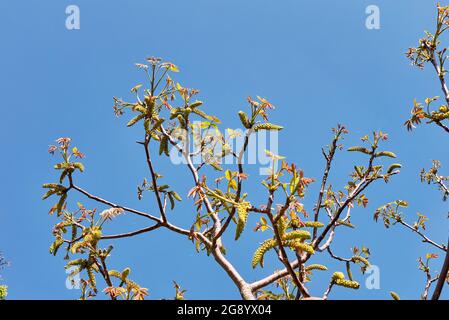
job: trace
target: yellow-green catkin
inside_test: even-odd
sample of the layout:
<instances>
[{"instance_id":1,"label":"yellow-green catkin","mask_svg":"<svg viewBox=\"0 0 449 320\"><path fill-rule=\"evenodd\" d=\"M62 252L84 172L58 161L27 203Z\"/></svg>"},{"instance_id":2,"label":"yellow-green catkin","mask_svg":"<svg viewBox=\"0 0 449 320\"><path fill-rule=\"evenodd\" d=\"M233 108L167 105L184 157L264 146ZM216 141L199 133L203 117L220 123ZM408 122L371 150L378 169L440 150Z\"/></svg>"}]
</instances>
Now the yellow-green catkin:
<instances>
[{"instance_id":1,"label":"yellow-green catkin","mask_svg":"<svg viewBox=\"0 0 449 320\"><path fill-rule=\"evenodd\" d=\"M335 284L341 286L348 288L355 289L359 289L360 286L358 282L349 280L341 279L339 279L335 281Z\"/></svg>"},{"instance_id":2,"label":"yellow-green catkin","mask_svg":"<svg viewBox=\"0 0 449 320\"><path fill-rule=\"evenodd\" d=\"M238 218L236 231L235 240L237 240L240 236L244 229L247 221L248 215L248 211L251 205L247 202L241 202L236 205L237 212Z\"/></svg>"},{"instance_id":3,"label":"yellow-green catkin","mask_svg":"<svg viewBox=\"0 0 449 320\"><path fill-rule=\"evenodd\" d=\"M324 227L324 224L318 221L303 221L304 227L320 228Z\"/></svg>"},{"instance_id":4,"label":"yellow-green catkin","mask_svg":"<svg viewBox=\"0 0 449 320\"><path fill-rule=\"evenodd\" d=\"M277 243L275 239L269 239L267 240L266 240L258 247L253 256L252 263L252 267L255 268L259 263L263 268L263 262L264 254L269 250L275 247Z\"/></svg>"},{"instance_id":5,"label":"yellow-green catkin","mask_svg":"<svg viewBox=\"0 0 449 320\"><path fill-rule=\"evenodd\" d=\"M320 264L312 264L308 266L305 269L306 271L319 270L325 271L329 269L325 266Z\"/></svg>"},{"instance_id":6,"label":"yellow-green catkin","mask_svg":"<svg viewBox=\"0 0 449 320\"><path fill-rule=\"evenodd\" d=\"M256 132L260 130L276 130L278 131L283 129L283 127L281 126L269 123L262 123L255 126L254 129Z\"/></svg>"},{"instance_id":7,"label":"yellow-green catkin","mask_svg":"<svg viewBox=\"0 0 449 320\"><path fill-rule=\"evenodd\" d=\"M357 263L361 263L365 265L367 267L371 266L370 265L370 262L365 258L361 256L354 256L350 259L354 262Z\"/></svg>"},{"instance_id":8,"label":"yellow-green catkin","mask_svg":"<svg viewBox=\"0 0 449 320\"><path fill-rule=\"evenodd\" d=\"M304 230L295 230L285 234L283 238L286 240L305 239L310 239L311 237L310 233L308 231Z\"/></svg>"},{"instance_id":9,"label":"yellow-green catkin","mask_svg":"<svg viewBox=\"0 0 449 320\"><path fill-rule=\"evenodd\" d=\"M313 248L310 244L305 243L300 240L286 240L284 244L284 245L296 250L298 250L306 252L309 254L314 254L315 252Z\"/></svg>"}]
</instances>

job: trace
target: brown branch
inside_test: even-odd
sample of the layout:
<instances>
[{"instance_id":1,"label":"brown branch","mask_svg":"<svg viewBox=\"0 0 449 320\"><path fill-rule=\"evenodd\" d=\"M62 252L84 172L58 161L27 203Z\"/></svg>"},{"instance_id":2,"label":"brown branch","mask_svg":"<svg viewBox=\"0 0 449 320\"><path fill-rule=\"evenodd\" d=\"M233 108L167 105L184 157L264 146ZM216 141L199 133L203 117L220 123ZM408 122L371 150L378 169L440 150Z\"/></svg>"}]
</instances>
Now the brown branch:
<instances>
[{"instance_id":1,"label":"brown branch","mask_svg":"<svg viewBox=\"0 0 449 320\"><path fill-rule=\"evenodd\" d=\"M449 90L447 86L444 74L442 71L443 67L437 63L435 56L435 50L433 46L432 47L425 44L427 48L431 53L430 57L430 61L434 68L438 76L440 83L442 92L443 92L447 106L449 106ZM435 120L434 122L446 132L449 133L449 128L445 125L439 120Z\"/></svg>"},{"instance_id":2,"label":"brown branch","mask_svg":"<svg viewBox=\"0 0 449 320\"><path fill-rule=\"evenodd\" d=\"M437 300L439 299L445 282L448 275L449 269L449 250L447 250L445 257L445 259L440 273L438 279L434 292L432 296L432 300ZM449 247L449 240L448 242L448 249Z\"/></svg>"},{"instance_id":3,"label":"brown branch","mask_svg":"<svg viewBox=\"0 0 449 320\"><path fill-rule=\"evenodd\" d=\"M449 133L449 127L442 123L440 122L442 121L436 120L438 121L433 121L446 132Z\"/></svg>"},{"instance_id":4,"label":"brown branch","mask_svg":"<svg viewBox=\"0 0 449 320\"><path fill-rule=\"evenodd\" d=\"M434 282L438 280L438 277L433 278L432 279L429 271L426 271L426 284L422 296L421 294L421 298L422 300L426 300L428 299L428 295L430 287L432 284Z\"/></svg>"},{"instance_id":5,"label":"brown branch","mask_svg":"<svg viewBox=\"0 0 449 320\"><path fill-rule=\"evenodd\" d=\"M243 156L247 148L250 136L253 131L249 129L245 137L244 144L241 149L237 158L239 175L243 174L244 173L242 160L243 160ZM230 213L225 222L219 231L214 238L214 245L216 241L216 240L220 238L226 230L235 215L236 211L236 207L233 207ZM242 178L239 176L237 185L237 189L236 193L235 202L239 202L241 196L242 186Z\"/></svg>"},{"instance_id":6,"label":"brown branch","mask_svg":"<svg viewBox=\"0 0 449 320\"><path fill-rule=\"evenodd\" d=\"M163 225L160 223L156 223L155 225L137 230L130 232L120 234L110 235L105 235L100 238L102 239L114 239L130 237L140 234L145 233L152 231L161 227Z\"/></svg>"},{"instance_id":7,"label":"brown branch","mask_svg":"<svg viewBox=\"0 0 449 320\"><path fill-rule=\"evenodd\" d=\"M334 239L335 235L335 231L336 225L335 226L331 228L328 239L327 240L322 246L318 247L317 246L317 250L321 252L329 248L329 247Z\"/></svg>"},{"instance_id":8,"label":"brown branch","mask_svg":"<svg viewBox=\"0 0 449 320\"><path fill-rule=\"evenodd\" d=\"M273 283L274 282L290 274L286 267L283 269L275 272L264 278L254 282L250 284L251 289L254 291L258 290ZM300 262L297 260L292 261L290 264L293 269L299 266Z\"/></svg>"},{"instance_id":9,"label":"brown branch","mask_svg":"<svg viewBox=\"0 0 449 320\"><path fill-rule=\"evenodd\" d=\"M267 214L271 222L276 240L281 254L282 255L281 260L285 266L293 281L302 295L306 298L311 297L304 285L299 280L296 274L289 261L287 254L283 245L281 236L280 236L278 228L272 213L271 214L271 209L273 202L273 191L271 191L269 197L267 208L268 213Z\"/></svg>"},{"instance_id":10,"label":"brown branch","mask_svg":"<svg viewBox=\"0 0 449 320\"><path fill-rule=\"evenodd\" d=\"M446 252L447 250L447 249L444 245L440 245L435 242L427 237L422 232L417 229L416 229L401 219L402 220L397 220L400 224L411 230L413 232L419 235L423 240L423 242L429 243L437 248Z\"/></svg>"},{"instance_id":11,"label":"brown branch","mask_svg":"<svg viewBox=\"0 0 449 320\"><path fill-rule=\"evenodd\" d=\"M338 209L333 218L327 225L321 234L313 241L313 245L315 249L318 247L322 240L326 237L327 233L331 230L338 220L345 209L367 186L375 180L369 180L365 177L354 189L348 196L344 203Z\"/></svg>"},{"instance_id":12,"label":"brown branch","mask_svg":"<svg viewBox=\"0 0 449 320\"><path fill-rule=\"evenodd\" d=\"M145 217L152 220L156 222L160 222L160 219L147 213L137 210L123 206L113 203L97 196L91 194L85 190L77 186L72 183L71 178L70 181L70 188L72 188L76 190L90 199L94 200L98 202L102 203L114 208L119 208L124 210L124 211L132 213L141 216Z\"/></svg>"},{"instance_id":13,"label":"brown branch","mask_svg":"<svg viewBox=\"0 0 449 320\"><path fill-rule=\"evenodd\" d=\"M334 283L335 282L331 281L327 289L324 293L322 298L323 300L327 300L330 293L334 285Z\"/></svg>"},{"instance_id":14,"label":"brown branch","mask_svg":"<svg viewBox=\"0 0 449 320\"><path fill-rule=\"evenodd\" d=\"M322 204L322 201L327 181L331 166L335 153L337 145L338 137L337 135L333 140L332 143L331 147L329 151L329 155L327 155L323 148L322 152L326 160L326 164L324 172L322 179L321 185L317 202L315 206L315 210L314 221L317 222L319 218L319 215ZM319 229L315 227L314 229L313 227L313 235L312 239L315 240L317 235L317 230Z\"/></svg>"},{"instance_id":15,"label":"brown branch","mask_svg":"<svg viewBox=\"0 0 449 320\"><path fill-rule=\"evenodd\" d=\"M106 263L104 258L100 258L101 263L101 267L96 261L96 263L105 281L109 287L113 287L113 284L110 277L109 272L107 268ZM116 300L116 297L111 294L110 296L112 300Z\"/></svg>"},{"instance_id":16,"label":"brown branch","mask_svg":"<svg viewBox=\"0 0 449 320\"><path fill-rule=\"evenodd\" d=\"M145 139L144 146L146 157L146 161L150 171L152 182L153 191L154 191L156 197L159 210L161 215L162 221L166 222L167 220L163 203L162 203L160 195L157 184L157 180L155 171L152 163L151 158L149 147L149 144L150 140L148 136Z\"/></svg>"},{"instance_id":17,"label":"brown branch","mask_svg":"<svg viewBox=\"0 0 449 320\"><path fill-rule=\"evenodd\" d=\"M343 262L351 262L351 259L344 258L334 255L329 246L327 249L327 250L329 254L333 259Z\"/></svg>"},{"instance_id":18,"label":"brown branch","mask_svg":"<svg viewBox=\"0 0 449 320\"><path fill-rule=\"evenodd\" d=\"M436 176L437 183L440 187L440 190L444 191L443 192L444 197L445 195L449 196L449 188L443 181L443 177L441 176Z\"/></svg>"},{"instance_id":19,"label":"brown branch","mask_svg":"<svg viewBox=\"0 0 449 320\"><path fill-rule=\"evenodd\" d=\"M226 259L221 251L222 244L219 237L213 245L203 234L199 233L198 235L204 243L208 242L208 245L214 258L227 274L238 288L242 297L247 300L254 300L255 298L250 286L243 278L229 261ZM170 143L178 149L184 156L187 162L187 166L192 174L195 185L202 190L201 184L199 178L198 172L193 163L190 155L188 151L188 147L190 142L189 136L187 133L184 149L180 147L161 125L161 132L166 136ZM217 214L213 209L209 199L205 196L204 203L207 211L214 222L214 226L213 230L215 239L221 227L221 222ZM175 231L188 235L190 235L190 232L186 230L181 230L179 229ZM166 225L171 229L176 227L170 225ZM188 120L186 124L188 129Z\"/></svg>"}]
</instances>

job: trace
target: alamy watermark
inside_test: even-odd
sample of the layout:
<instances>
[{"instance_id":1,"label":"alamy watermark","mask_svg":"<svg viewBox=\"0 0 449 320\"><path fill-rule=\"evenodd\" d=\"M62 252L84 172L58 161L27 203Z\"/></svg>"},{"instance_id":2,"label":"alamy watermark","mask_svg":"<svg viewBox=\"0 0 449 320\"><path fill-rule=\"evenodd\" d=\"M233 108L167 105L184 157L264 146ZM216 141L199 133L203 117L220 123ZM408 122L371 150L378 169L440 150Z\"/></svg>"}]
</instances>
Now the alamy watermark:
<instances>
[{"instance_id":1,"label":"alamy watermark","mask_svg":"<svg viewBox=\"0 0 449 320\"><path fill-rule=\"evenodd\" d=\"M177 128L170 133L172 141L176 145L171 147L169 151L170 160L174 165L185 164L190 160L195 165L201 166L206 165L218 166L236 164L260 164L259 175L267 175L271 174L272 164L272 159L271 154L278 154L279 148L279 132L276 130L260 130L260 131L236 129L227 129L224 134L215 127L203 128L203 121L192 122L192 132L181 128Z\"/></svg>"},{"instance_id":2,"label":"alamy watermark","mask_svg":"<svg viewBox=\"0 0 449 320\"><path fill-rule=\"evenodd\" d=\"M74 267L67 268L66 270L66 274L68 274L67 278L66 279L66 288L69 290L73 290L73 289L77 290L81 288L81 280L78 268L73 266Z\"/></svg>"},{"instance_id":3,"label":"alamy watermark","mask_svg":"<svg viewBox=\"0 0 449 320\"><path fill-rule=\"evenodd\" d=\"M366 17L365 24L366 28L370 30L376 30L380 29L380 8L376 5L370 5L366 7L365 12L368 16Z\"/></svg>"},{"instance_id":4,"label":"alamy watermark","mask_svg":"<svg viewBox=\"0 0 449 320\"><path fill-rule=\"evenodd\" d=\"M69 5L68 7L67 5L65 12L68 16L66 18L65 25L68 30L79 30L80 28L80 10L78 6L76 5Z\"/></svg>"},{"instance_id":5,"label":"alamy watermark","mask_svg":"<svg viewBox=\"0 0 449 320\"><path fill-rule=\"evenodd\" d=\"M379 290L380 288L380 268L376 265L371 265L366 269L365 274L368 276L365 280L365 285L367 289L372 290Z\"/></svg>"}]
</instances>

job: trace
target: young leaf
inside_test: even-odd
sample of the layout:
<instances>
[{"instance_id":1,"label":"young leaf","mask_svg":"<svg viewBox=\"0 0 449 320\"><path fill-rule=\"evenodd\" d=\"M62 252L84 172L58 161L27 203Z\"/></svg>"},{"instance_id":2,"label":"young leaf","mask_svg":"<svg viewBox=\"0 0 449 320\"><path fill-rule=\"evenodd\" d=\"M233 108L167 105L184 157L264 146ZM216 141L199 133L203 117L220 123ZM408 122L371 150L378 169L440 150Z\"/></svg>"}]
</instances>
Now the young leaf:
<instances>
[{"instance_id":1,"label":"young leaf","mask_svg":"<svg viewBox=\"0 0 449 320\"><path fill-rule=\"evenodd\" d=\"M241 111L239 111L238 114L242 124L246 129L250 129L251 127L251 125L249 121L248 117L245 112Z\"/></svg>"},{"instance_id":2,"label":"young leaf","mask_svg":"<svg viewBox=\"0 0 449 320\"><path fill-rule=\"evenodd\" d=\"M140 114L136 116L130 120L127 124L128 127L132 126L141 120L145 117L145 114Z\"/></svg>"},{"instance_id":3,"label":"young leaf","mask_svg":"<svg viewBox=\"0 0 449 320\"><path fill-rule=\"evenodd\" d=\"M395 169L403 168L402 167L402 165L397 163L390 165L387 171L388 174L392 173Z\"/></svg>"},{"instance_id":4,"label":"young leaf","mask_svg":"<svg viewBox=\"0 0 449 320\"><path fill-rule=\"evenodd\" d=\"M375 156L378 157L387 157L396 158L396 154L392 152L388 151L382 151L378 153L377 152Z\"/></svg>"},{"instance_id":5,"label":"young leaf","mask_svg":"<svg viewBox=\"0 0 449 320\"><path fill-rule=\"evenodd\" d=\"M349 150L346 151L353 152L359 152L370 155L371 153L371 151L364 147L358 146L354 146L347 149Z\"/></svg>"}]
</instances>

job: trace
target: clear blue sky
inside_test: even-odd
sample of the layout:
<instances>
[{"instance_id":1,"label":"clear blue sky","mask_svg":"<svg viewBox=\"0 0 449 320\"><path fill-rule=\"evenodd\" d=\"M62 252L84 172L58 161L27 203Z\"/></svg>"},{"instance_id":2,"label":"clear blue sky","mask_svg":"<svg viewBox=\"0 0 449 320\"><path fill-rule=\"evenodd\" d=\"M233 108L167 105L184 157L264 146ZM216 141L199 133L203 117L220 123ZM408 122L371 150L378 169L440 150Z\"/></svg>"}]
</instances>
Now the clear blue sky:
<instances>
[{"instance_id":1,"label":"clear blue sky","mask_svg":"<svg viewBox=\"0 0 449 320\"><path fill-rule=\"evenodd\" d=\"M55 217L46 215L51 202L41 200L41 184L56 179L51 167L54 161L47 153L47 148L57 137L70 136L86 155L86 173L79 177L79 184L97 194L120 203L154 212L155 204L149 194L139 203L134 190L147 173L141 148L133 142L139 139L140 130L126 128L124 119L116 119L112 111L112 96L127 96L128 90L143 79L133 65L150 55L160 56L179 65L182 71L176 78L187 86L201 89L201 97L210 113L216 113L229 128L238 127L237 111L242 108L248 95L263 95L277 106L271 120L286 127L280 134L280 153L303 168L308 176L319 178L324 164L320 152L331 136L330 129L338 123L346 123L351 133L345 144L356 144L359 137L374 130L389 132L388 149L395 151L404 167L400 176L387 185L379 184L367 192L370 202L367 209L357 209L352 216L357 229L341 232L334 245L335 254L349 256L351 246L363 244L371 249L373 261L381 270L381 290L366 290L363 285L359 292L337 288L332 298L389 299L388 291L394 290L404 298L418 299L424 285L424 276L417 268L417 258L435 250L422 244L417 237L398 227L388 230L372 221L373 211L380 205L398 198L410 200L408 215L412 221L417 211L430 215L428 234L438 242L446 242L449 224L447 220L448 204L442 202L439 191L419 182L419 171L434 159L441 159L449 173L448 138L438 129L423 127L410 134L402 125L408 116L412 100L440 94L434 75L411 67L404 55L405 50L434 25L434 1L405 0L379 1L235 1L39 1L1 1L0 6L0 32L2 44L0 67L1 108L0 129L2 155L0 159L1 194L0 221L0 248L13 265L2 273L12 299L74 299L80 292L65 289L64 256L53 257L48 252ZM183 238L163 230L117 242L112 263L118 269L131 265L133 279L149 289L151 299L173 297L172 279L187 289L187 298L240 298L233 284L209 257L195 253L193 246ZM248 228L239 244L227 238L229 258L250 282L281 266L275 261L253 271L249 261L256 246L266 235L253 234ZM156 162L157 168L184 198L192 183L184 167L174 167L166 160ZM349 155L341 153L331 179L334 185L342 186L352 166ZM65 7L76 3L81 9L81 30L69 31L65 28ZM381 12L381 30L365 29L365 7L371 4L379 5ZM186 228L193 214L189 200L169 217ZM126 214L110 231L130 231L145 223ZM256 166L251 166L251 187L255 200L264 201ZM322 295L331 273L325 273L311 286L313 294ZM305 201L310 211L317 192L316 184ZM331 271L342 270L344 266L331 262ZM444 297L449 298L449 288L445 288ZM365 279L355 272L362 285Z\"/></svg>"}]
</instances>

